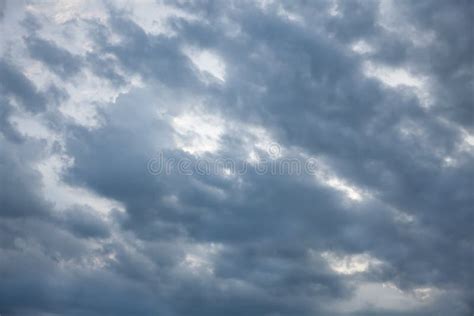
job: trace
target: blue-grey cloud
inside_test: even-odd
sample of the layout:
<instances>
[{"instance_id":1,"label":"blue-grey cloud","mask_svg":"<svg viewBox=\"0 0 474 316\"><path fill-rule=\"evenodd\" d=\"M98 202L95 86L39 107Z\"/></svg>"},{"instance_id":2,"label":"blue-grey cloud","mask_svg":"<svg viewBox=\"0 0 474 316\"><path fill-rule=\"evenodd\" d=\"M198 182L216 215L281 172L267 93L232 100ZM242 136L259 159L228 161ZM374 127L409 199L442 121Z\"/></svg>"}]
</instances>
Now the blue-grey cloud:
<instances>
[{"instance_id":1,"label":"blue-grey cloud","mask_svg":"<svg viewBox=\"0 0 474 316\"><path fill-rule=\"evenodd\" d=\"M23 7L6 3L2 23L23 41L7 40L0 64L0 177L0 314L5 315L412 315L470 315L474 307L472 263L474 259L472 95L473 72L472 3L468 1L377 2L373 1L259 2L166 2L122 7L117 3L80 4L71 6L35 3ZM185 161L194 167L204 160L212 166L223 157L248 168L241 174L186 174L175 168L159 175L149 171L149 162L159 153L168 161ZM274 164L295 156L297 162L315 156L320 174L262 174L254 161L266 156ZM262 142L278 142L278 156L262 147ZM72 34L84 41L83 46L65 40Z\"/></svg>"}]
</instances>

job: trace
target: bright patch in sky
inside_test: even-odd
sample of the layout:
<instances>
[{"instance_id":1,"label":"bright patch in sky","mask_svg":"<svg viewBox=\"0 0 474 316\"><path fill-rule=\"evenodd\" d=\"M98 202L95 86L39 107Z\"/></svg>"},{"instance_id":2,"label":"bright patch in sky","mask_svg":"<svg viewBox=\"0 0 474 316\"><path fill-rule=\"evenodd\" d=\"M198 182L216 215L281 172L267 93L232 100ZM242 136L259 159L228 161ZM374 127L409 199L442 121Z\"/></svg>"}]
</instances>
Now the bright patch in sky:
<instances>
[{"instance_id":1,"label":"bright patch in sky","mask_svg":"<svg viewBox=\"0 0 474 316\"><path fill-rule=\"evenodd\" d=\"M175 139L178 147L187 152L198 155L207 152L214 152L219 149L220 143L220 137L224 131L225 127L221 119L212 115L195 112L196 113L173 117L172 124L176 132Z\"/></svg>"},{"instance_id":2,"label":"bright patch in sky","mask_svg":"<svg viewBox=\"0 0 474 316\"><path fill-rule=\"evenodd\" d=\"M366 271L372 266L380 265L382 262L372 257L367 254L345 255L340 255L330 252L326 252L322 253L322 258L326 259L331 268L338 273L343 274L349 275Z\"/></svg>"},{"instance_id":3,"label":"bright patch in sky","mask_svg":"<svg viewBox=\"0 0 474 316\"><path fill-rule=\"evenodd\" d=\"M225 82L226 71L225 70L225 65L221 58L215 53L207 50L200 50L192 48L186 48L184 51L194 64L201 72L209 74L221 81Z\"/></svg>"}]
</instances>

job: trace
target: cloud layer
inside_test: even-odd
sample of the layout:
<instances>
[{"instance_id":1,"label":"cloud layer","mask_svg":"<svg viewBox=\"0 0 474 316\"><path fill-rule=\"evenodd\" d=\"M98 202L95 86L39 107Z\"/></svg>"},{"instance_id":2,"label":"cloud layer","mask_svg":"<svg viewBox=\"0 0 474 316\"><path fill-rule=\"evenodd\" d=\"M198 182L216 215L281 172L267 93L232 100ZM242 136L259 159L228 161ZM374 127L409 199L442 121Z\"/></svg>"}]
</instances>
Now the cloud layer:
<instances>
[{"instance_id":1,"label":"cloud layer","mask_svg":"<svg viewBox=\"0 0 474 316\"><path fill-rule=\"evenodd\" d=\"M421 315L471 315L473 311L474 206L473 35L474 7L472 1L348 1L135 1L0 2L1 45L0 84L0 315ZM311 161L312 172L281 174L261 171L262 164ZM176 162L219 167L220 173L186 173ZM149 164L158 154L176 164L167 172L155 174ZM225 159L248 168L239 174L225 168Z\"/></svg>"}]
</instances>

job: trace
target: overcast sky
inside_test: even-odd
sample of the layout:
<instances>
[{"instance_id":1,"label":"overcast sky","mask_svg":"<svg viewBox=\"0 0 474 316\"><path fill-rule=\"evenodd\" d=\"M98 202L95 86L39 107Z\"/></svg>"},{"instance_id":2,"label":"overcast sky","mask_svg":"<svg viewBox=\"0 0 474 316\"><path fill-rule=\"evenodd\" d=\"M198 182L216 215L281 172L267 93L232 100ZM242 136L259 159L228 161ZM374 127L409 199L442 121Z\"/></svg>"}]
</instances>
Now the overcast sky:
<instances>
[{"instance_id":1,"label":"overcast sky","mask_svg":"<svg viewBox=\"0 0 474 316\"><path fill-rule=\"evenodd\" d=\"M106 315L225 316L474 315L474 127L473 110L474 2L470 0L376 1L151 1L0 1L0 316Z\"/></svg>"}]
</instances>

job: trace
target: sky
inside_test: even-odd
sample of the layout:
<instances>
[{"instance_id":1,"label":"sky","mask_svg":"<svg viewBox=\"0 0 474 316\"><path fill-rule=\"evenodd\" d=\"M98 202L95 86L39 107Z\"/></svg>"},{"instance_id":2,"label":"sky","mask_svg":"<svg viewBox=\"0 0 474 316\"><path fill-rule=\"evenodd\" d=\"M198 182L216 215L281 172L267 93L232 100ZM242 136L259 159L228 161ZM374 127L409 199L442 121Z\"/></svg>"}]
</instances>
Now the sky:
<instances>
[{"instance_id":1,"label":"sky","mask_svg":"<svg viewBox=\"0 0 474 316\"><path fill-rule=\"evenodd\" d=\"M120 0L20 1L0 0L0 316L100 315L219 316L371 316L434 315L471 316L474 312L474 77L474 2L468 0L372 1L338 0L290 1L184 1Z\"/></svg>"}]
</instances>

